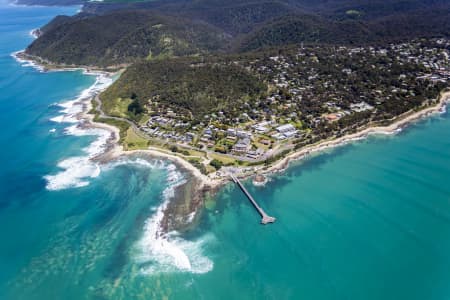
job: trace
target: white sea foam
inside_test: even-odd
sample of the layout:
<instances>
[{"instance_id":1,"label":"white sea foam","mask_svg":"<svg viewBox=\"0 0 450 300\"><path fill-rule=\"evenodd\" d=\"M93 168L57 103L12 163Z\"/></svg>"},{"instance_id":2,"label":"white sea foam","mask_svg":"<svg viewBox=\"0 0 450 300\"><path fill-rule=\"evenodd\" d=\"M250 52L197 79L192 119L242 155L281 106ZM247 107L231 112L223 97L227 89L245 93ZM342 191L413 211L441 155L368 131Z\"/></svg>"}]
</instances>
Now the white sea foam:
<instances>
[{"instance_id":1,"label":"white sea foam","mask_svg":"<svg viewBox=\"0 0 450 300\"><path fill-rule=\"evenodd\" d=\"M85 109L92 97L112 83L112 79L105 74L101 73L96 73L83 70L84 74L89 75L95 75L96 79L95 83L85 90L75 99L58 104L62 109L57 116L50 119L52 121L58 123L72 123L73 125L65 129L64 134L82 136L97 136L96 140L83 150L85 155L67 158L59 162L57 166L62 170L55 174L44 176L47 181L46 189L55 190L85 186L89 184L89 178L97 177L100 173L100 168L91 159L104 151L107 141L112 134L106 130L94 129L84 129L80 126L82 122L79 118L79 114ZM23 67L32 67L39 71L43 72L44 68L30 60L20 58L18 54L23 51L18 51L11 54ZM50 132L57 131L52 129ZM72 71L70 70L61 70L64 71ZM81 69L73 69L73 71Z\"/></svg>"},{"instance_id":2,"label":"white sea foam","mask_svg":"<svg viewBox=\"0 0 450 300\"><path fill-rule=\"evenodd\" d=\"M23 67L31 67L39 71L40 72L44 72L44 68L41 66L30 60L24 59L19 57L18 54L24 51L22 49L21 51L17 51L12 53L11 56Z\"/></svg>"},{"instance_id":3,"label":"white sea foam","mask_svg":"<svg viewBox=\"0 0 450 300\"><path fill-rule=\"evenodd\" d=\"M204 244L212 239L211 235L195 241L183 240L176 231L165 235L161 233L161 222L164 216L164 212L170 200L174 196L176 187L185 183L185 179L173 164L168 165L162 160L151 160L139 159L120 159L103 167L104 169L111 168L121 165L132 165L148 168L168 168L168 174L167 181L169 186L163 192L164 202L153 211L153 215L146 221L143 236L137 244L136 262L140 265L142 274L152 274L158 272L181 272L204 273L213 269L213 262L202 253ZM79 116L92 97L112 83L112 79L102 74L90 73L85 70L84 74L97 76L96 82L90 87L82 92L76 99L56 104L62 108L57 116L50 119L57 123L67 123L72 124L64 130L64 134L79 136L98 136L88 147L83 149L84 155L67 158L56 164L61 170L55 174L44 176L47 182L46 189L51 190L57 190L82 187L89 185L91 179L100 176L101 168L91 158L103 153L111 133L102 129L84 128ZM12 54L20 64L44 71L41 67L28 60L20 59L16 54ZM191 213L190 220L195 216Z\"/></svg>"},{"instance_id":4,"label":"white sea foam","mask_svg":"<svg viewBox=\"0 0 450 300\"><path fill-rule=\"evenodd\" d=\"M213 269L213 262L207 257L202 254L203 250L204 244L212 239L212 236L208 236L196 241L190 241L182 239L177 232L173 232L166 234L161 233L161 222L164 216L164 212L170 200L174 195L176 187L185 183L185 180L180 172L176 170L175 166L172 164L168 166L168 174L167 181L170 185L163 191L164 202L159 206L154 214L145 223L143 236L137 244L137 252L134 260L141 266L141 274L148 275L164 272L179 272L206 273Z\"/></svg>"},{"instance_id":5,"label":"white sea foam","mask_svg":"<svg viewBox=\"0 0 450 300\"><path fill-rule=\"evenodd\" d=\"M102 165L102 170L106 171L110 170L119 166L128 165L132 165L136 167L148 168L153 169L159 169L159 170L167 168L167 163L162 160L158 159L154 159L150 160L139 158L135 158L131 159L127 157L123 157L118 159L103 166Z\"/></svg>"},{"instance_id":6,"label":"white sea foam","mask_svg":"<svg viewBox=\"0 0 450 300\"><path fill-rule=\"evenodd\" d=\"M58 167L65 170L60 172L55 175L48 175L44 177L48 182L46 186L48 190L59 190L69 188L73 188L86 186L90 183L87 179L96 177L100 174L99 168L97 165L90 162L83 157L73 157L62 161L58 163Z\"/></svg>"},{"instance_id":7,"label":"white sea foam","mask_svg":"<svg viewBox=\"0 0 450 300\"><path fill-rule=\"evenodd\" d=\"M195 211L191 213L187 216L187 223L191 223L194 219L196 215L196 212Z\"/></svg>"},{"instance_id":8,"label":"white sea foam","mask_svg":"<svg viewBox=\"0 0 450 300\"><path fill-rule=\"evenodd\" d=\"M71 157L63 160L58 163L58 167L63 170L53 175L48 175L44 177L47 181L47 189L52 190L57 190L87 186L90 178L94 178L100 176L100 167L90 159L104 152L107 141L111 135L109 131L98 129L82 129L77 126L79 125L73 125L65 129L65 133L69 135L84 136L97 136L96 140L82 150L87 155L81 156Z\"/></svg>"},{"instance_id":9,"label":"white sea foam","mask_svg":"<svg viewBox=\"0 0 450 300\"><path fill-rule=\"evenodd\" d=\"M445 103L445 105L443 105L439 111L440 114L445 114L447 111L447 105L449 104Z\"/></svg>"},{"instance_id":10,"label":"white sea foam","mask_svg":"<svg viewBox=\"0 0 450 300\"><path fill-rule=\"evenodd\" d=\"M95 94L111 83L111 79L103 74L98 74L96 81L92 86L85 90L75 99L58 104L62 109L59 116L51 118L51 121L59 123L71 123L74 124L64 129L64 133L68 135L83 136L96 136L97 138L87 147L83 149L84 155L67 158L59 162L57 166L62 170L55 174L45 176L47 183L46 187L50 190L58 190L72 188L82 187L89 184L89 179L98 177L100 173L100 167L91 159L104 152L108 141L111 135L110 131L94 128L83 128L83 120L79 120L78 115L83 111L90 100Z\"/></svg>"},{"instance_id":11,"label":"white sea foam","mask_svg":"<svg viewBox=\"0 0 450 300\"><path fill-rule=\"evenodd\" d=\"M37 39L39 36L38 31L39 33L39 28L38 28L31 30L29 33L29 35L35 39Z\"/></svg>"}]
</instances>

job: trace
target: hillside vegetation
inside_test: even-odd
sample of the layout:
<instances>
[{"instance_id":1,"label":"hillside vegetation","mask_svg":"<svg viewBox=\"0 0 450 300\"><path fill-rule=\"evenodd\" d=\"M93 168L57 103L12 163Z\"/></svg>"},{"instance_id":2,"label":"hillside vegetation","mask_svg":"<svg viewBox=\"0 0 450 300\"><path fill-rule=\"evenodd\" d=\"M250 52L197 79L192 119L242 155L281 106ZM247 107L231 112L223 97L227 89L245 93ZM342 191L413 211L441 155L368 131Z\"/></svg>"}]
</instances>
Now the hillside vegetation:
<instances>
[{"instance_id":1,"label":"hillside vegetation","mask_svg":"<svg viewBox=\"0 0 450 300\"><path fill-rule=\"evenodd\" d=\"M132 63L144 59L154 59L172 57L214 54L225 52L242 52L301 43L318 44L349 45L380 44L388 42L396 42L421 37L450 36L450 2L443 0L361 0L321 0L317 1L303 0L232 0L228 1L210 0L169 0L162 1L85 3L83 12L72 17L59 16L41 29L43 34L27 48L26 52L55 63L106 66Z\"/></svg>"},{"instance_id":2,"label":"hillside vegetation","mask_svg":"<svg viewBox=\"0 0 450 300\"><path fill-rule=\"evenodd\" d=\"M183 19L163 16L147 11L124 11L98 16L57 17L53 22L43 28L43 35L32 43L27 49L27 53L38 56L56 63L105 66L124 63L131 63L143 58L152 58L204 54L210 51L219 51L227 39L225 35L208 25L188 21Z\"/></svg>"},{"instance_id":3,"label":"hillside vegetation","mask_svg":"<svg viewBox=\"0 0 450 300\"><path fill-rule=\"evenodd\" d=\"M231 0L227 1L217 0L171 0L169 1L150 1L137 3L129 3L119 2L114 4L97 2L86 3L83 8L83 13L102 15L115 11L126 10L147 10L156 11L162 14L181 17L192 20L198 20L215 26L230 34L235 35L248 32L258 25L277 17L291 13L299 9L285 1L275 0Z\"/></svg>"},{"instance_id":4,"label":"hillside vegetation","mask_svg":"<svg viewBox=\"0 0 450 300\"><path fill-rule=\"evenodd\" d=\"M195 1L183 8L179 13L186 18L193 18L201 20L217 27L229 34L235 35L247 33L257 26L273 19L293 12L294 8L285 3L278 1L270 1ZM166 12L172 14L171 9Z\"/></svg>"},{"instance_id":5,"label":"hillside vegetation","mask_svg":"<svg viewBox=\"0 0 450 300\"><path fill-rule=\"evenodd\" d=\"M267 90L266 85L259 79L237 66L218 64L206 64L194 59L170 59L172 60L142 62L135 64L127 69L118 81L113 84L107 91L102 94L103 103L115 102L119 99L137 99L142 107L150 103L156 109L162 109L167 106L173 107L180 111L184 111L187 117L197 117L222 110L231 111L236 111L236 115L240 115L237 104L258 97Z\"/></svg>"},{"instance_id":6,"label":"hillside vegetation","mask_svg":"<svg viewBox=\"0 0 450 300\"><path fill-rule=\"evenodd\" d=\"M284 46L288 44L309 43L348 44L360 44L367 41L370 35L370 31L364 23L357 21L331 21L312 15L290 15L275 20L255 30L249 34L241 38L236 44L239 51L247 51L254 50L266 47L280 46Z\"/></svg>"},{"instance_id":7,"label":"hillside vegetation","mask_svg":"<svg viewBox=\"0 0 450 300\"><path fill-rule=\"evenodd\" d=\"M325 44L348 45L381 44L388 42L398 42L419 37L441 37L450 36L450 6L445 10L434 10L418 11L408 14L398 14L373 20L363 20L352 16L335 20L312 15L300 14L285 16L275 19L257 28L247 35L243 36L236 44L238 50L243 51L255 50L266 47L283 46L287 44L310 43Z\"/></svg>"}]
</instances>

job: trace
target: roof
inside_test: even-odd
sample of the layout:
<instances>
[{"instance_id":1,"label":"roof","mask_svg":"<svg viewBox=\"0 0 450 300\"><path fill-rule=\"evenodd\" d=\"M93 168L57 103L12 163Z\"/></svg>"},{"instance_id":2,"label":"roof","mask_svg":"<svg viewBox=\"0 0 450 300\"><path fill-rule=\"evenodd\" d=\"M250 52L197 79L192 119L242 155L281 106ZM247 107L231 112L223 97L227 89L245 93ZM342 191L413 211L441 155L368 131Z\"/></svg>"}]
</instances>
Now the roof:
<instances>
[{"instance_id":1,"label":"roof","mask_svg":"<svg viewBox=\"0 0 450 300\"><path fill-rule=\"evenodd\" d=\"M291 124L284 124L286 125L282 125L276 128L277 131L290 131L295 130L295 127Z\"/></svg>"}]
</instances>

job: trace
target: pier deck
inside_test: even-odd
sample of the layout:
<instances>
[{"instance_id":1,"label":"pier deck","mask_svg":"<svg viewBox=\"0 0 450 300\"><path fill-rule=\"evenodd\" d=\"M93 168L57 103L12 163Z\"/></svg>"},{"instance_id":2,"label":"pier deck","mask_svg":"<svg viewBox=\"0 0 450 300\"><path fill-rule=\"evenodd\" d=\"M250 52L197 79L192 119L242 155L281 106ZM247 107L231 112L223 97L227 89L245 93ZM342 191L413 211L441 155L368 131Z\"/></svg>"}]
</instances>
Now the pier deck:
<instances>
[{"instance_id":1,"label":"pier deck","mask_svg":"<svg viewBox=\"0 0 450 300\"><path fill-rule=\"evenodd\" d=\"M276 218L270 216L266 214L264 210L260 207L251 195L239 180L239 179L232 174L230 174L230 175L232 179L240 188L250 201L262 217L261 222L261 223L265 225L266 224L275 222Z\"/></svg>"}]
</instances>

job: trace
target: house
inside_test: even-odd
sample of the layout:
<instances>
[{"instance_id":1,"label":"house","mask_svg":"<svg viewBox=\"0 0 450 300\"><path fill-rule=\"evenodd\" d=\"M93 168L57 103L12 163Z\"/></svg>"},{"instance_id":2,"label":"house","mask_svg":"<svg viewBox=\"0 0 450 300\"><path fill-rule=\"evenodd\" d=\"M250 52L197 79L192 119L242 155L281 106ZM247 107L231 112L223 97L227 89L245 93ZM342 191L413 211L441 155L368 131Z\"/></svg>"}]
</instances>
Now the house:
<instances>
[{"instance_id":1,"label":"house","mask_svg":"<svg viewBox=\"0 0 450 300\"><path fill-rule=\"evenodd\" d=\"M374 107L370 105L365 102L359 102L361 103L351 104L350 106L351 110L356 112L360 112L368 110L372 110L373 108ZM397 90L395 91L393 90L392 92L397 92Z\"/></svg>"},{"instance_id":2,"label":"house","mask_svg":"<svg viewBox=\"0 0 450 300\"><path fill-rule=\"evenodd\" d=\"M323 117L329 122L333 122L339 120L341 116L339 115L341 114L332 113L330 114L328 114Z\"/></svg>"},{"instance_id":3,"label":"house","mask_svg":"<svg viewBox=\"0 0 450 300\"><path fill-rule=\"evenodd\" d=\"M211 136L213 133L211 129L209 128L204 131L205 136L206 134Z\"/></svg>"},{"instance_id":4,"label":"house","mask_svg":"<svg viewBox=\"0 0 450 300\"><path fill-rule=\"evenodd\" d=\"M290 131L283 133L284 137L289 138L294 137L297 133L297 132L295 129L294 131Z\"/></svg>"},{"instance_id":5,"label":"house","mask_svg":"<svg viewBox=\"0 0 450 300\"><path fill-rule=\"evenodd\" d=\"M237 138L236 136L228 136L227 135L226 140L233 142L234 142L238 139Z\"/></svg>"},{"instance_id":6,"label":"house","mask_svg":"<svg viewBox=\"0 0 450 300\"><path fill-rule=\"evenodd\" d=\"M230 136L236 136L236 130L232 128L228 128L230 129L227 129L226 134Z\"/></svg>"},{"instance_id":7,"label":"house","mask_svg":"<svg viewBox=\"0 0 450 300\"><path fill-rule=\"evenodd\" d=\"M259 142L264 145L270 145L271 141L270 143L270 140L266 139L261 139Z\"/></svg>"},{"instance_id":8,"label":"house","mask_svg":"<svg viewBox=\"0 0 450 300\"><path fill-rule=\"evenodd\" d=\"M233 150L236 152L247 152L249 149L251 145L251 142L249 138L245 138L241 139L234 145Z\"/></svg>"},{"instance_id":9,"label":"house","mask_svg":"<svg viewBox=\"0 0 450 300\"><path fill-rule=\"evenodd\" d=\"M282 133L275 133L277 134L273 134L271 137L277 140L282 140L286 139L285 135Z\"/></svg>"},{"instance_id":10,"label":"house","mask_svg":"<svg viewBox=\"0 0 450 300\"><path fill-rule=\"evenodd\" d=\"M240 138L251 138L251 133L249 133L245 131L241 130L237 130L236 132L236 136Z\"/></svg>"},{"instance_id":11,"label":"house","mask_svg":"<svg viewBox=\"0 0 450 300\"><path fill-rule=\"evenodd\" d=\"M286 124L284 125L279 126L275 129L280 133L283 133L293 131L295 131L295 127L291 124Z\"/></svg>"},{"instance_id":12,"label":"house","mask_svg":"<svg viewBox=\"0 0 450 300\"><path fill-rule=\"evenodd\" d=\"M255 125L253 126L255 127L263 127L270 126L272 123L272 121L263 121Z\"/></svg>"},{"instance_id":13,"label":"house","mask_svg":"<svg viewBox=\"0 0 450 300\"><path fill-rule=\"evenodd\" d=\"M258 133L261 134L268 132L270 130L266 127L262 126L258 126L253 129Z\"/></svg>"},{"instance_id":14,"label":"house","mask_svg":"<svg viewBox=\"0 0 450 300\"><path fill-rule=\"evenodd\" d=\"M188 141L192 141L196 136L194 133L188 132L187 132L185 136Z\"/></svg>"},{"instance_id":15,"label":"house","mask_svg":"<svg viewBox=\"0 0 450 300\"><path fill-rule=\"evenodd\" d=\"M246 156L250 158L255 159L264 154L264 150L263 150L259 148L256 150L251 150L246 153Z\"/></svg>"}]
</instances>

